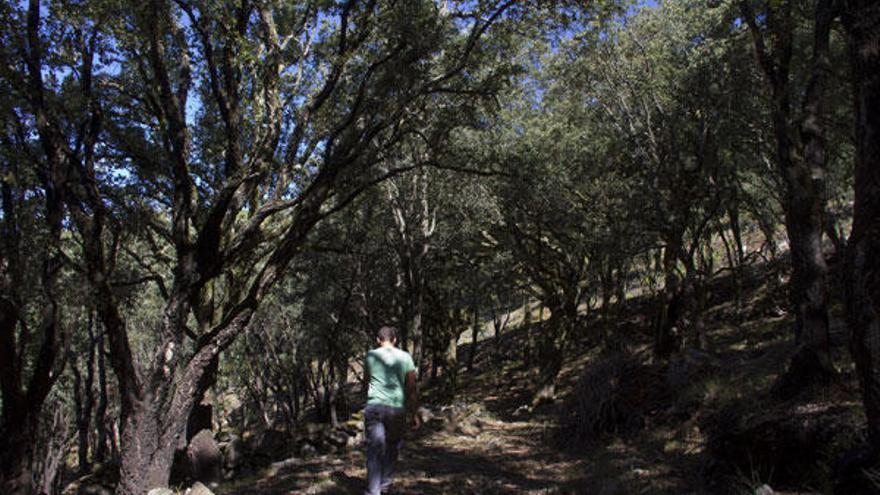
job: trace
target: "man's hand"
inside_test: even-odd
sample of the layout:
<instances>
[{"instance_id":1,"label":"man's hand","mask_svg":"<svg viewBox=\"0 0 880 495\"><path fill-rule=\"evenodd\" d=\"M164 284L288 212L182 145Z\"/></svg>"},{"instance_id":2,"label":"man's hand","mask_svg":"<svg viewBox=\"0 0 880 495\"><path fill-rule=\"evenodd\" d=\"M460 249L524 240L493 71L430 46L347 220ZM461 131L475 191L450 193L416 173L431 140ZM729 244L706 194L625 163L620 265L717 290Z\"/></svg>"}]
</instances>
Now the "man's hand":
<instances>
[{"instance_id":1,"label":"man's hand","mask_svg":"<svg viewBox=\"0 0 880 495\"><path fill-rule=\"evenodd\" d=\"M412 415L410 423L411 425L411 429L414 431L418 430L421 426L422 425L422 421L420 415L417 413Z\"/></svg>"}]
</instances>

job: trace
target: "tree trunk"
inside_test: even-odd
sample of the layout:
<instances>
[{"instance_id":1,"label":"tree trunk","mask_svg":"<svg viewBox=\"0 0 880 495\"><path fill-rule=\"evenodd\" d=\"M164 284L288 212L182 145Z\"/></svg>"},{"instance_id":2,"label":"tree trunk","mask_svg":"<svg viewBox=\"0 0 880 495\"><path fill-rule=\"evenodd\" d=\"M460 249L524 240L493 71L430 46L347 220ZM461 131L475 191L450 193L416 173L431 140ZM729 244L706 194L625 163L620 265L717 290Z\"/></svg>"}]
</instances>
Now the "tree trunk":
<instances>
[{"instance_id":1,"label":"tree trunk","mask_svg":"<svg viewBox=\"0 0 880 495\"><path fill-rule=\"evenodd\" d=\"M325 385L325 394L327 402L327 408L329 422L335 429L339 424L337 407L338 389L336 375L337 370L334 361L331 359L329 371Z\"/></svg>"},{"instance_id":2,"label":"tree trunk","mask_svg":"<svg viewBox=\"0 0 880 495\"><path fill-rule=\"evenodd\" d=\"M0 486L4 494L15 495L32 495L33 485L33 476L31 464L37 429L36 420L25 417L19 418L4 418L5 422L2 441L2 453L0 453L0 461L2 461L2 473L0 473Z\"/></svg>"},{"instance_id":3,"label":"tree trunk","mask_svg":"<svg viewBox=\"0 0 880 495\"><path fill-rule=\"evenodd\" d=\"M791 256L790 304L796 316L795 334L799 347L783 380L802 385L835 372L828 357L829 339L827 268L822 250L822 239L824 231L826 157L823 130L821 123L821 105L824 95L824 83L831 66L828 51L831 26L836 15L835 0L817 0L815 10L812 68L802 102L804 117L799 128L792 126L792 112L790 71L794 33L792 15L792 2L781 2L767 9L767 24L776 27L770 34L775 47L772 53L766 50L762 33L747 1L740 5L753 35L755 51L771 91L771 114L776 143L776 160L779 173L786 187L783 203Z\"/></svg>"},{"instance_id":4,"label":"tree trunk","mask_svg":"<svg viewBox=\"0 0 880 495\"><path fill-rule=\"evenodd\" d=\"M614 288L613 269L610 261L607 259L600 276L601 296L601 308L600 312L602 320L602 341L607 344L609 341L613 332L611 318L611 301L613 294Z\"/></svg>"},{"instance_id":5,"label":"tree trunk","mask_svg":"<svg viewBox=\"0 0 880 495\"><path fill-rule=\"evenodd\" d=\"M468 358L468 372L473 372L475 359L478 349L478 339L480 326L479 319L479 310L478 305L474 302L472 309L472 335L470 352Z\"/></svg>"},{"instance_id":6,"label":"tree trunk","mask_svg":"<svg viewBox=\"0 0 880 495\"><path fill-rule=\"evenodd\" d=\"M440 358L439 353L437 349L432 349L431 354L431 360L430 383L436 385L439 374L440 362Z\"/></svg>"},{"instance_id":7,"label":"tree trunk","mask_svg":"<svg viewBox=\"0 0 880 495\"><path fill-rule=\"evenodd\" d=\"M549 320L543 328L543 337L540 344L539 357L539 370L537 380L537 387L532 400L532 408L542 403L555 401L556 395L556 388L558 377L564 363L565 350L569 337L573 334L575 325L577 321L577 297L571 297L566 302L551 309L551 315Z\"/></svg>"},{"instance_id":8,"label":"tree trunk","mask_svg":"<svg viewBox=\"0 0 880 495\"><path fill-rule=\"evenodd\" d=\"M522 310L523 314L522 333L523 337L522 354L522 361L527 368L528 368L531 351L528 335L532 333L533 329L532 315L532 311L528 297L526 295L523 301Z\"/></svg>"},{"instance_id":9,"label":"tree trunk","mask_svg":"<svg viewBox=\"0 0 880 495\"><path fill-rule=\"evenodd\" d=\"M104 463L107 459L107 447L108 441L114 441L108 434L108 430L106 424L106 413L108 405L108 396L105 360L104 356L105 350L103 332L99 332L97 338L98 384L99 382L98 390L99 396L95 416L95 420L97 431L94 460L98 463Z\"/></svg>"},{"instance_id":10,"label":"tree trunk","mask_svg":"<svg viewBox=\"0 0 880 495\"><path fill-rule=\"evenodd\" d=\"M451 400L455 397L457 390L458 365L457 358L457 350L459 333L453 329L448 329L449 336L443 358L443 383L444 395Z\"/></svg>"},{"instance_id":11,"label":"tree trunk","mask_svg":"<svg viewBox=\"0 0 880 495\"><path fill-rule=\"evenodd\" d=\"M154 488L168 486L174 453L178 445L178 441L160 442L166 428L177 431L168 436L179 439L184 435L185 425L183 421L176 425L165 426L161 420L162 413L159 401L143 401L135 404L134 409L122 423L120 478L116 491L116 495L142 495Z\"/></svg>"},{"instance_id":12,"label":"tree trunk","mask_svg":"<svg viewBox=\"0 0 880 495\"><path fill-rule=\"evenodd\" d=\"M546 331L546 326L544 322L544 315L545 307L543 303L540 303L539 306L535 321L530 327L526 335L526 343L525 347L529 350L527 357L526 364L528 367L532 367L537 357L538 351L537 335L541 332Z\"/></svg>"},{"instance_id":13,"label":"tree trunk","mask_svg":"<svg viewBox=\"0 0 880 495\"><path fill-rule=\"evenodd\" d=\"M615 293L616 305L618 310L618 314L623 314L624 312L626 301L628 268L625 263L621 262L617 267L615 281Z\"/></svg>"},{"instance_id":14,"label":"tree trunk","mask_svg":"<svg viewBox=\"0 0 880 495\"><path fill-rule=\"evenodd\" d=\"M677 260L676 253L678 248L667 244L663 256L664 286L660 300L659 312L655 326L654 354L659 358L664 359L668 358L678 348L678 339L676 335L682 311L682 295L680 278L676 268Z\"/></svg>"},{"instance_id":15,"label":"tree trunk","mask_svg":"<svg viewBox=\"0 0 880 495\"><path fill-rule=\"evenodd\" d=\"M853 224L847 250L847 320L851 333L851 349L858 371L868 425L869 439L876 452L880 452L880 255L880 150L880 114L876 111L880 104L880 4L872 0L849 0L844 10L843 19L848 39L854 95L856 148L855 193Z\"/></svg>"},{"instance_id":16,"label":"tree trunk","mask_svg":"<svg viewBox=\"0 0 880 495\"><path fill-rule=\"evenodd\" d=\"M505 330L510 318L510 312L499 313L498 309L493 308L492 315L494 333L493 342L493 360L497 362L500 361L503 355L503 350L501 340L502 335Z\"/></svg>"},{"instance_id":17,"label":"tree trunk","mask_svg":"<svg viewBox=\"0 0 880 495\"><path fill-rule=\"evenodd\" d=\"M543 327L543 335L539 344L538 355L538 363L539 368L537 376L536 389L532 399L531 406L535 407L543 403L555 401L556 395L556 388L558 376L563 364L564 341L567 331L565 327L571 324L563 314L561 308L557 308L557 310L552 312L550 319Z\"/></svg>"},{"instance_id":18,"label":"tree trunk","mask_svg":"<svg viewBox=\"0 0 880 495\"><path fill-rule=\"evenodd\" d=\"M198 352L191 358L188 366L180 371L180 375L173 383L173 390L168 389L172 384L155 381L157 387L143 393L144 399L130 391L127 399L123 401L124 409L122 422L120 472L120 482L116 490L116 495L141 495L153 488L168 486L175 449L185 442L188 421L197 399L203 395L205 388L205 377L218 350L209 347Z\"/></svg>"},{"instance_id":19,"label":"tree trunk","mask_svg":"<svg viewBox=\"0 0 880 495\"><path fill-rule=\"evenodd\" d=\"M87 327L89 339L89 350L86 357L86 372L84 381L80 373L78 363L75 356L71 356L71 367L74 377L74 394L78 435L78 453L79 471L82 476L90 471L89 454L89 440L91 427L92 411L94 404L93 384L94 380L94 358L96 342L93 328L94 322L93 314L90 310L88 318Z\"/></svg>"},{"instance_id":20,"label":"tree trunk","mask_svg":"<svg viewBox=\"0 0 880 495\"><path fill-rule=\"evenodd\" d=\"M825 178L826 158L824 135L821 123L821 107L825 79L830 71L829 46L831 26L837 15L837 9L833 0L823 0L816 3L812 71L803 102L804 118L799 129L804 160L791 159L787 162L789 206L786 210L786 224L789 232L792 261L791 293L792 304L796 311L796 332L799 348L792 360L787 375L791 375L789 379L805 382L825 381L837 374L829 355L830 345L828 303L828 269L822 248L823 235L826 230ZM791 142L788 152L791 157L795 148Z\"/></svg>"},{"instance_id":21,"label":"tree trunk","mask_svg":"<svg viewBox=\"0 0 880 495\"><path fill-rule=\"evenodd\" d=\"M411 294L410 317L408 323L408 333L412 343L411 352L417 375L421 377L421 372L423 365L423 344L422 325L423 297L419 289L417 294Z\"/></svg>"},{"instance_id":22,"label":"tree trunk","mask_svg":"<svg viewBox=\"0 0 880 495\"><path fill-rule=\"evenodd\" d=\"M734 246L736 255L734 259L736 265L731 267L735 285L735 303L737 311L737 322L742 317L743 299L743 272L746 254L742 234L742 230L740 222L739 208L735 206L728 209L728 215L733 236Z\"/></svg>"}]
</instances>

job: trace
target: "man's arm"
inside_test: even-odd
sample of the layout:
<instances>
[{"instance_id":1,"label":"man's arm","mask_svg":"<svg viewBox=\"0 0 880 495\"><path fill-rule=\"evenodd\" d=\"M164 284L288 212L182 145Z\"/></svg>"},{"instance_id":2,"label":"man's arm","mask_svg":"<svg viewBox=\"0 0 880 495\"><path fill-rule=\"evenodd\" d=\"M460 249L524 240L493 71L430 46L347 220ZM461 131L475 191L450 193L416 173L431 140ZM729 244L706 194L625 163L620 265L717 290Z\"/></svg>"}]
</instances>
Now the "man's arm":
<instances>
[{"instance_id":1,"label":"man's arm","mask_svg":"<svg viewBox=\"0 0 880 495\"><path fill-rule=\"evenodd\" d=\"M405 391L406 413L412 418L412 424L414 428L418 428L421 423L418 413L419 401L416 373L414 370L406 373L405 380Z\"/></svg>"}]
</instances>

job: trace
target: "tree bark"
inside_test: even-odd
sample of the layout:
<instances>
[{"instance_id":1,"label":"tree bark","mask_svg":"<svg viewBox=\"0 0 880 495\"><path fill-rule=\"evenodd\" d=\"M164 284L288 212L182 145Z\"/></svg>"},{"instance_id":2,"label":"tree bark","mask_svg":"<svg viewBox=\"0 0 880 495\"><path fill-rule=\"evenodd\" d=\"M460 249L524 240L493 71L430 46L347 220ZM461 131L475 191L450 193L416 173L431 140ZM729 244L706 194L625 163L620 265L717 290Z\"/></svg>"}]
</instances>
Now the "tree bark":
<instances>
[{"instance_id":1,"label":"tree bark","mask_svg":"<svg viewBox=\"0 0 880 495\"><path fill-rule=\"evenodd\" d=\"M845 5L842 17L847 34L853 84L856 146L855 196L852 232L848 243L846 268L847 278L847 320L851 335L851 349L857 369L867 418L869 438L875 452L880 452L880 255L880 150L880 116L876 109L880 107L880 13L880 3L872 0L848 0Z\"/></svg>"},{"instance_id":2,"label":"tree bark","mask_svg":"<svg viewBox=\"0 0 880 495\"><path fill-rule=\"evenodd\" d=\"M458 378L458 365L457 352L459 333L453 328L447 329L448 335L447 344L443 354L443 385L444 395L450 399L454 399L457 392Z\"/></svg>"},{"instance_id":3,"label":"tree bark","mask_svg":"<svg viewBox=\"0 0 880 495\"><path fill-rule=\"evenodd\" d=\"M95 419L97 434L94 460L98 463L104 463L107 459L108 451L107 447L108 441L113 441L109 435L106 423L106 413L109 401L108 396L106 370L104 355L105 351L103 331L98 333L96 341L97 349L98 381L98 401L95 413Z\"/></svg>"},{"instance_id":4,"label":"tree bark","mask_svg":"<svg viewBox=\"0 0 880 495\"><path fill-rule=\"evenodd\" d=\"M475 302L471 309L472 320L471 331L471 344L468 359L468 372L473 372L475 360L478 349L478 339L480 327L479 316L479 307Z\"/></svg>"},{"instance_id":5,"label":"tree bark","mask_svg":"<svg viewBox=\"0 0 880 495\"><path fill-rule=\"evenodd\" d=\"M543 403L555 401L557 380L562 367L565 336L565 326L570 323L558 311L554 311L550 319L543 329L544 333L539 344L538 355L538 370L536 386L531 403L533 408Z\"/></svg>"},{"instance_id":6,"label":"tree bark","mask_svg":"<svg viewBox=\"0 0 880 495\"><path fill-rule=\"evenodd\" d=\"M569 338L573 334L575 325L577 321L577 298L572 294L563 304L551 305L551 315L546 325L542 326L542 337L539 345L538 360L539 369L537 379L537 386L532 399L532 407L536 407L542 403L555 401L556 397L556 387L559 375L565 360L565 353Z\"/></svg>"},{"instance_id":7,"label":"tree bark","mask_svg":"<svg viewBox=\"0 0 880 495\"><path fill-rule=\"evenodd\" d=\"M72 355L71 362L71 367L74 377L74 394L76 414L76 421L78 436L78 459L80 476L88 473L91 469L89 458L90 445L89 440L91 431L92 410L94 406L94 395L93 391L94 375L94 360L96 341L94 331L94 317L93 312L89 311L87 326L89 341L85 363L86 377L82 377L76 357Z\"/></svg>"},{"instance_id":8,"label":"tree bark","mask_svg":"<svg viewBox=\"0 0 880 495\"><path fill-rule=\"evenodd\" d=\"M786 378L805 384L817 378L835 374L829 358L829 333L827 267L822 249L822 241L824 230L826 157L821 119L821 104L824 98L824 83L830 70L829 49L830 30L837 11L836 0L816 1L811 75L802 99L803 120L792 126L793 111L790 75L794 31L793 6L790 0L768 4L766 15L766 37L748 1L741 2L741 9L752 33L756 55L770 89L772 123L776 141L776 160L779 173L785 184L783 207L790 248L792 272L789 287L790 304L796 318L795 334L799 347L792 361ZM767 49L768 41L772 46L772 51Z\"/></svg>"},{"instance_id":9,"label":"tree bark","mask_svg":"<svg viewBox=\"0 0 880 495\"><path fill-rule=\"evenodd\" d=\"M679 340L675 333L678 327L683 307L683 294L680 277L676 267L678 247L667 243L663 254L662 261L664 276L664 286L659 303L659 313L655 325L654 355L665 360L677 350Z\"/></svg>"}]
</instances>

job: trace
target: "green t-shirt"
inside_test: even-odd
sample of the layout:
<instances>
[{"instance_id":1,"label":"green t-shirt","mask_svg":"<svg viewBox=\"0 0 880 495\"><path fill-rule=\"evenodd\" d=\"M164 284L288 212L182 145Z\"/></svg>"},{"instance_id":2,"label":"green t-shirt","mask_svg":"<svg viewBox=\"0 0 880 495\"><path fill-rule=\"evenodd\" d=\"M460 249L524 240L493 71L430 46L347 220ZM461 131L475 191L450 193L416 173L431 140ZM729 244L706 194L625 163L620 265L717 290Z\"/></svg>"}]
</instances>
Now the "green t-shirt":
<instances>
[{"instance_id":1,"label":"green t-shirt","mask_svg":"<svg viewBox=\"0 0 880 495\"><path fill-rule=\"evenodd\" d=\"M405 377L408 372L415 369L412 358L408 352L392 347L379 347L368 352L366 356L366 368L370 376L367 404L383 405L393 407L404 407L405 393Z\"/></svg>"}]
</instances>

